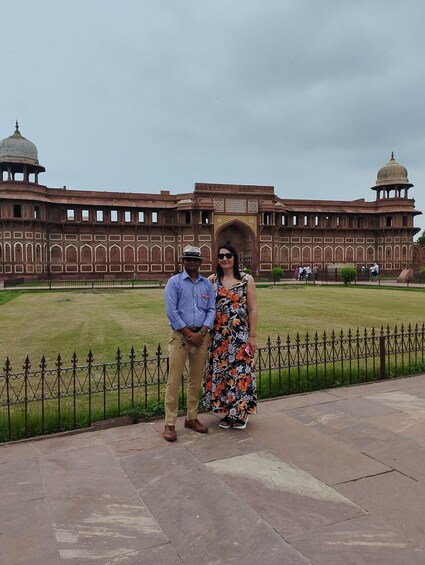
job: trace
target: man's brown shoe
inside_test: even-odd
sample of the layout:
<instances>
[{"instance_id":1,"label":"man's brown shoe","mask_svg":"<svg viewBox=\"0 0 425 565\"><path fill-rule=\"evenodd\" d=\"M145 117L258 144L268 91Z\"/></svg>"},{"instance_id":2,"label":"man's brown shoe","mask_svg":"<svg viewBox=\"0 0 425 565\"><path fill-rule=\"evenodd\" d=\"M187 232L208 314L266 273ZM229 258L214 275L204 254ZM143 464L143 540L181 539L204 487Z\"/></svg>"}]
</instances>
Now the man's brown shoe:
<instances>
[{"instance_id":1,"label":"man's brown shoe","mask_svg":"<svg viewBox=\"0 0 425 565\"><path fill-rule=\"evenodd\" d=\"M208 427L207 427L201 423L198 419L185 419L184 426L185 428L189 428L199 433L208 433Z\"/></svg>"},{"instance_id":2,"label":"man's brown shoe","mask_svg":"<svg viewBox=\"0 0 425 565\"><path fill-rule=\"evenodd\" d=\"M171 442L176 441L177 437L175 429L175 426L171 425L165 425L164 435L164 439L167 441Z\"/></svg>"}]
</instances>

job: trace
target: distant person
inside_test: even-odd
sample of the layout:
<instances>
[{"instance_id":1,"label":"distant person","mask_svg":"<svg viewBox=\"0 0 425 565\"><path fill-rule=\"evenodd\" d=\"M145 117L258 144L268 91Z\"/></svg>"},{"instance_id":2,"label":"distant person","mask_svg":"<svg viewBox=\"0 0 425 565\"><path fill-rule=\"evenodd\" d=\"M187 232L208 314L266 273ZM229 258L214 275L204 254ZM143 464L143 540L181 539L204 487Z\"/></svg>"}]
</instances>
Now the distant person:
<instances>
[{"instance_id":1,"label":"distant person","mask_svg":"<svg viewBox=\"0 0 425 565\"><path fill-rule=\"evenodd\" d=\"M214 286L217 312L210 343L204 388L204 405L209 411L224 414L219 423L219 428L244 430L246 427L249 415L257 412L257 398L254 368L254 354L257 348L256 334L257 322L257 303L255 282L251 275L241 273L239 269L237 249L231 244L227 243L219 247L216 274L209 277Z\"/></svg>"},{"instance_id":2,"label":"distant person","mask_svg":"<svg viewBox=\"0 0 425 565\"><path fill-rule=\"evenodd\" d=\"M313 276L315 282L316 280L317 282L318 278L319 269L317 264L315 264L313 268Z\"/></svg>"},{"instance_id":3,"label":"distant person","mask_svg":"<svg viewBox=\"0 0 425 565\"><path fill-rule=\"evenodd\" d=\"M373 279L376 279L378 277L379 273L379 267L377 263L375 262L371 267L371 275Z\"/></svg>"},{"instance_id":4,"label":"distant person","mask_svg":"<svg viewBox=\"0 0 425 565\"><path fill-rule=\"evenodd\" d=\"M177 440L175 425L178 413L179 390L181 385L181 379L186 361L189 357L189 381L187 387L187 415L184 426L200 433L207 433L209 429L198 420L199 391L204 371L210 337L209 332L213 325L215 317L215 294L212 282L198 273L202 259L200 248L188 245L184 249L182 258L184 270L169 279L165 288L165 305L170 327L169 348L169 367L165 398L165 420L164 439L170 442Z\"/></svg>"}]
</instances>

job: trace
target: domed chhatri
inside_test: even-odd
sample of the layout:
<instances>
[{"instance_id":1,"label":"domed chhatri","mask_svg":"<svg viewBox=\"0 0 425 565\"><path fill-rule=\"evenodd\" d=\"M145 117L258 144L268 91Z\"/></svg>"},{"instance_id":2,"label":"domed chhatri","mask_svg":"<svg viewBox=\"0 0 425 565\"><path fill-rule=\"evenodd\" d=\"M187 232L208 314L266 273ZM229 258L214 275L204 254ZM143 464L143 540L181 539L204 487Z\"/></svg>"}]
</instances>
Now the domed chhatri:
<instances>
[{"instance_id":1,"label":"domed chhatri","mask_svg":"<svg viewBox=\"0 0 425 565\"><path fill-rule=\"evenodd\" d=\"M0 180L3 180L3 173L6 173L8 181L15 181L17 173L22 173L24 181L30 182L30 175L35 174L35 182L38 182L38 173L45 171L45 168L39 164L37 146L20 134L18 122L16 120L15 132L11 136L0 141Z\"/></svg>"},{"instance_id":2,"label":"domed chhatri","mask_svg":"<svg viewBox=\"0 0 425 565\"><path fill-rule=\"evenodd\" d=\"M390 160L387 164L380 168L377 174L376 186L401 185L405 185L414 186L409 182L407 169L402 165L397 162L394 157L394 153L392 151Z\"/></svg>"},{"instance_id":3,"label":"domed chhatri","mask_svg":"<svg viewBox=\"0 0 425 565\"><path fill-rule=\"evenodd\" d=\"M407 169L396 161L392 151L391 157L388 163L379 169L377 176L376 185L371 188L375 191L377 200L392 198L408 198L408 190L414 185L409 182Z\"/></svg>"},{"instance_id":4,"label":"domed chhatri","mask_svg":"<svg viewBox=\"0 0 425 565\"><path fill-rule=\"evenodd\" d=\"M37 148L33 143L20 134L18 122L16 121L15 131L13 135L0 141L0 162L17 162L26 163L34 165L39 165Z\"/></svg>"}]
</instances>

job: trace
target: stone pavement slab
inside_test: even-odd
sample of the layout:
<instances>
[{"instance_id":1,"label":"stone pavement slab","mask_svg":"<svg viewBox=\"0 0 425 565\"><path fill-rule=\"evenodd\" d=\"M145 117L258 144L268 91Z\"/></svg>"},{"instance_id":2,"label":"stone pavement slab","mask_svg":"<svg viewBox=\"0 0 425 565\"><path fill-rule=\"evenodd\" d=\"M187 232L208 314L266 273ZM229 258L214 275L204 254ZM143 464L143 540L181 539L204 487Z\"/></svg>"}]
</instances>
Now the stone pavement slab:
<instances>
[{"instance_id":1,"label":"stone pavement slab","mask_svg":"<svg viewBox=\"0 0 425 565\"><path fill-rule=\"evenodd\" d=\"M316 565L423 565L425 561L425 550L395 529L391 529L388 525L367 515L321 528L307 534L291 536L289 542Z\"/></svg>"},{"instance_id":2,"label":"stone pavement slab","mask_svg":"<svg viewBox=\"0 0 425 565\"><path fill-rule=\"evenodd\" d=\"M250 432L253 436L262 441L281 456L299 466L327 484L330 485L357 479L363 477L387 472L391 470L386 466L343 444L297 422L285 414L277 413L266 417L258 416L251 427Z\"/></svg>"},{"instance_id":3,"label":"stone pavement slab","mask_svg":"<svg viewBox=\"0 0 425 565\"><path fill-rule=\"evenodd\" d=\"M370 451L381 446L387 447L398 443L403 443L404 439L397 434L393 433L374 425L369 422L362 421L341 412L334 410L334 403L325 405L313 406L298 410L298 409L286 411L284 413L296 420L312 428L321 433L352 447L361 452L370 454ZM391 414L395 414L392 410ZM394 415L398 416L398 412Z\"/></svg>"},{"instance_id":4,"label":"stone pavement slab","mask_svg":"<svg viewBox=\"0 0 425 565\"><path fill-rule=\"evenodd\" d=\"M202 414L199 418L210 427L210 434L198 434L183 427L183 417L177 420L177 443L164 442L162 420L116 428L60 435L0 446L0 494L3 508L0 517L0 565L93 565L157 565L222 564L349 565L418 565L425 562L425 529L423 521L425 502L425 375L274 399L260 403L258 415L251 418L245 431L219 429L216 415Z\"/></svg>"},{"instance_id":5,"label":"stone pavement slab","mask_svg":"<svg viewBox=\"0 0 425 565\"><path fill-rule=\"evenodd\" d=\"M384 414L393 414L397 412L397 408L393 406L381 403L375 396L370 396L366 398L364 397L337 400L330 405L333 410L352 416L357 419L365 418L372 415L374 416Z\"/></svg>"},{"instance_id":6,"label":"stone pavement slab","mask_svg":"<svg viewBox=\"0 0 425 565\"><path fill-rule=\"evenodd\" d=\"M227 484L286 539L288 535L311 530L324 525L343 521L364 514L364 510L296 465L287 462L269 450L211 462L206 466L222 477Z\"/></svg>"},{"instance_id":7,"label":"stone pavement slab","mask_svg":"<svg viewBox=\"0 0 425 565\"><path fill-rule=\"evenodd\" d=\"M167 449L160 449L126 458L122 463L123 468L182 559L186 564L213 563L237 564L242 563L255 564L264 560L268 563L273 564L304 565L309 563L280 536L248 505L220 479L182 447L177 447L171 451Z\"/></svg>"},{"instance_id":8,"label":"stone pavement slab","mask_svg":"<svg viewBox=\"0 0 425 565\"><path fill-rule=\"evenodd\" d=\"M425 547L425 523L423 518L425 505L425 491L424 484L395 471L374 477L369 477L356 481L338 485L334 488L363 508L369 513L384 521L392 528L407 536L423 548Z\"/></svg>"},{"instance_id":9,"label":"stone pavement slab","mask_svg":"<svg viewBox=\"0 0 425 565\"><path fill-rule=\"evenodd\" d=\"M425 484L425 445L419 445L414 440L403 439L399 442L385 444L367 449L365 452L375 459L409 477L414 479L420 483Z\"/></svg>"},{"instance_id":10,"label":"stone pavement slab","mask_svg":"<svg viewBox=\"0 0 425 565\"><path fill-rule=\"evenodd\" d=\"M90 448L85 447L71 451L63 451L40 460L40 468L43 479L48 486L46 498L54 529L59 555L66 560L88 560L102 556L105 561L119 555L137 557L146 549L167 544L167 540L157 522L132 487L119 464L115 461L107 445L98 445Z\"/></svg>"},{"instance_id":11,"label":"stone pavement slab","mask_svg":"<svg viewBox=\"0 0 425 565\"><path fill-rule=\"evenodd\" d=\"M1 502L0 525L0 564L23 564L38 565L43 562L47 565L58 563L58 554L53 532L49 510L45 495L43 480L40 472L37 458L31 456L32 449L28 449L21 444L17 450L22 458L25 451L30 455L28 459L9 460L5 462L0 458L0 498ZM10 446L4 450L9 457L14 449Z\"/></svg>"}]
</instances>

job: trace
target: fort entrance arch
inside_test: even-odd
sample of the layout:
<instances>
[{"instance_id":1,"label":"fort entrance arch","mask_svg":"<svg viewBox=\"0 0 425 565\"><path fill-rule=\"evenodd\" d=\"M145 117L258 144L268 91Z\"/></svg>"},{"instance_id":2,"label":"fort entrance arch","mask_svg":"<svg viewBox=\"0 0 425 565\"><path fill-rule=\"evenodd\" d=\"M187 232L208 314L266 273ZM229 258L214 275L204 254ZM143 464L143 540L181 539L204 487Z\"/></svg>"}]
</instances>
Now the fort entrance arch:
<instances>
[{"instance_id":1,"label":"fort entrance arch","mask_svg":"<svg viewBox=\"0 0 425 565\"><path fill-rule=\"evenodd\" d=\"M258 260L255 245L255 235L253 229L240 221L234 220L219 228L216 233L215 253L215 257L219 247L227 242L232 243L238 251L239 257L239 264L241 268L248 268L254 273L256 272L258 265Z\"/></svg>"}]
</instances>

